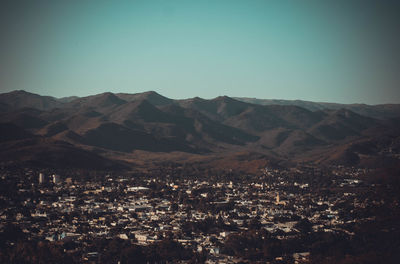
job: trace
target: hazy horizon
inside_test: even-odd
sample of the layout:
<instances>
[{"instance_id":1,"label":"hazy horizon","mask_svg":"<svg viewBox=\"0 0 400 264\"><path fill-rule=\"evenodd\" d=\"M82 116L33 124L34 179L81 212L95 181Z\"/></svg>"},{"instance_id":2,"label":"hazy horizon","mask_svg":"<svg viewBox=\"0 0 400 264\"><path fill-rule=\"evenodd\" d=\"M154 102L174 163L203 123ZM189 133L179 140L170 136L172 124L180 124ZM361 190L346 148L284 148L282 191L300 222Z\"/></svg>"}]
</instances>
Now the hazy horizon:
<instances>
[{"instance_id":1,"label":"hazy horizon","mask_svg":"<svg viewBox=\"0 0 400 264\"><path fill-rule=\"evenodd\" d=\"M74 95L81 97L105 92L137 93L153 91L172 99L199 97L209 99L224 95L232 97L246 97L262 99L295 100L352 104L357 103L373 104L400 103L399 76L400 61L398 52L400 20L398 16L400 4L394 1L341 1L329 2L309 1L302 3L291 1L220 1L98 1L94 2L68 1L5 1L0 12L3 24L0 28L4 40L0 44L0 57L3 63L0 75L0 93L19 90L60 98Z\"/></svg>"}]
</instances>

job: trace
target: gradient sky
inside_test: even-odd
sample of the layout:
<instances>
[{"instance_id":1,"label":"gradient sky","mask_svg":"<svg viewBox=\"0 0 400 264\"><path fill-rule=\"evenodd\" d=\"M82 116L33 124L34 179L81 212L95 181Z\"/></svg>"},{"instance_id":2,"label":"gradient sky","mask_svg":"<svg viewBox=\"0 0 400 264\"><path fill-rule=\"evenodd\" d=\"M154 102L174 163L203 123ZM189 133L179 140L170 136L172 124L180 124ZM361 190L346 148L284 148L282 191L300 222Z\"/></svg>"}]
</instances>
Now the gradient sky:
<instances>
[{"instance_id":1,"label":"gradient sky","mask_svg":"<svg viewBox=\"0 0 400 264\"><path fill-rule=\"evenodd\" d=\"M400 103L400 1L344 1L266 1L241 0L185 1L162 0L128 1L25 1L13 0L0 2L0 92L22 89L30 92L58 97L74 95L83 96L109 91L134 93L152 90L174 99L194 97L212 98L221 95L278 99L296 99L345 103Z\"/></svg>"}]
</instances>

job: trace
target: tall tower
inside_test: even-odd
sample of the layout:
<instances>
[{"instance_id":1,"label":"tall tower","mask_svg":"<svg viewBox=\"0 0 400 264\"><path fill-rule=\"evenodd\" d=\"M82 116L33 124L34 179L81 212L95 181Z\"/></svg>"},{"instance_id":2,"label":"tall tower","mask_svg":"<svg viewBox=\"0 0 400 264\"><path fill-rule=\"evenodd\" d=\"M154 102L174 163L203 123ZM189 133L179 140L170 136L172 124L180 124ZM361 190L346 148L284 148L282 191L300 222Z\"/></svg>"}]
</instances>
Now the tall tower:
<instances>
[{"instance_id":1,"label":"tall tower","mask_svg":"<svg viewBox=\"0 0 400 264\"><path fill-rule=\"evenodd\" d=\"M39 184L43 184L44 180L44 173L39 173Z\"/></svg>"},{"instance_id":2,"label":"tall tower","mask_svg":"<svg viewBox=\"0 0 400 264\"><path fill-rule=\"evenodd\" d=\"M53 176L53 183L56 184L60 183L60 176L56 174L51 175Z\"/></svg>"}]
</instances>

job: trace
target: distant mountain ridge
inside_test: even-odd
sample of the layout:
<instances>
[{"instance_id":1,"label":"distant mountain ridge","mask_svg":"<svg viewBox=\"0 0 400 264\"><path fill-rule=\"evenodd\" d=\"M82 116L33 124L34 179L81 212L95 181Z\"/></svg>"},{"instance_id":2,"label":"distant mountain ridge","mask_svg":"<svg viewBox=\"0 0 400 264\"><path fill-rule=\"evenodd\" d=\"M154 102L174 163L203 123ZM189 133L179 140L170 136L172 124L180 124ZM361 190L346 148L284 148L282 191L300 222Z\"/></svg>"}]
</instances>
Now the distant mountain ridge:
<instances>
[{"instance_id":1,"label":"distant mountain ridge","mask_svg":"<svg viewBox=\"0 0 400 264\"><path fill-rule=\"evenodd\" d=\"M313 111L331 109L331 110L346 109L350 110L358 114L380 119L385 119L392 118L396 117L400 115L400 104L380 104L376 105L358 104L345 104L322 102L317 102L298 100L267 99L262 99L243 97L233 97L234 99L245 102L254 104L265 105L292 105L297 106Z\"/></svg>"},{"instance_id":2,"label":"distant mountain ridge","mask_svg":"<svg viewBox=\"0 0 400 264\"><path fill-rule=\"evenodd\" d=\"M301 101L269 100L242 98L234 98L223 96L208 100L196 97L191 99L175 100L163 96L153 91L133 94L108 92L84 97L70 97L58 99L53 97L36 95L23 91L14 91L9 93L0 94L0 128L4 135L0 144L0 162L6 163L32 159L38 164L48 164L38 161L37 157L47 157L46 147L60 153L75 153L77 157L85 157L92 162L103 160L107 166L122 168L136 163L131 160L142 159L142 163L149 159L136 155L145 152L147 157L162 157L162 159L172 159L179 153L180 158L202 160L218 156L240 157L242 163L245 153L249 153L248 159L261 159L250 164L263 164L262 159L281 160L296 162L362 163L364 159L373 160L379 156L385 148L394 149L400 137L399 129L393 119L400 117L400 105L347 105ZM83 161L68 157L69 166L83 166ZM368 145L375 152L360 153L362 143ZM5 150L13 149L12 161L8 157ZM22 147L25 140L30 140L30 148ZM54 162L61 162L61 157Z\"/></svg>"}]
</instances>

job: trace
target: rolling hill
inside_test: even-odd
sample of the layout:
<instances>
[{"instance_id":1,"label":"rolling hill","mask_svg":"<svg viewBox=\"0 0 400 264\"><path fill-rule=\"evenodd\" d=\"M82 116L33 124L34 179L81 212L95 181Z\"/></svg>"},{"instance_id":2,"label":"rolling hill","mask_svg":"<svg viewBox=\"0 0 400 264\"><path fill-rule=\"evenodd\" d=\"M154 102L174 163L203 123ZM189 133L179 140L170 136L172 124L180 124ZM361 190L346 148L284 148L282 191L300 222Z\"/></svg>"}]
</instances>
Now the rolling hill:
<instances>
[{"instance_id":1,"label":"rolling hill","mask_svg":"<svg viewBox=\"0 0 400 264\"><path fill-rule=\"evenodd\" d=\"M64 166L83 166L86 158L88 164L100 163L120 168L126 166L125 160L144 159L152 156L164 160L173 159L176 155L209 160L212 167L220 160L236 160L239 152L242 161L247 152L250 157L264 157L274 161L331 163L344 164L364 164L367 159L369 164L375 159L382 159L383 155L395 155L400 149L391 147L399 143L400 134L397 123L393 118L400 117L400 105L346 105L300 101L266 100L221 96L210 100L198 98L175 100L167 98L152 91L138 94L116 93L105 93L84 97L55 98L33 94L23 91L15 91L8 93L0 94L0 123L2 148L0 152L1 162L25 163L31 161L35 164L51 164L63 166L62 157L65 158ZM259 166L263 163L261 159L250 163ZM137 155L144 151L147 155ZM5 153L10 153L11 161Z\"/></svg>"}]
</instances>

